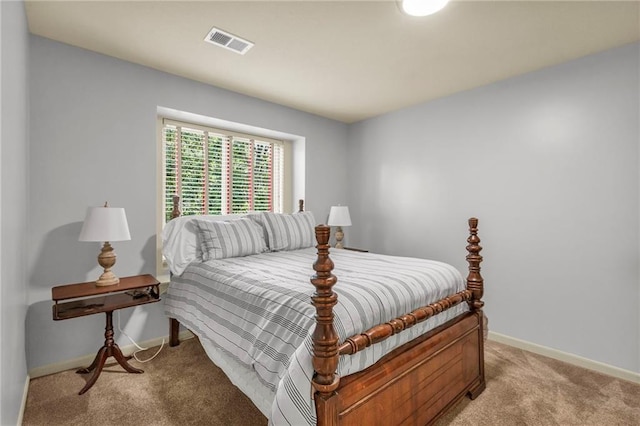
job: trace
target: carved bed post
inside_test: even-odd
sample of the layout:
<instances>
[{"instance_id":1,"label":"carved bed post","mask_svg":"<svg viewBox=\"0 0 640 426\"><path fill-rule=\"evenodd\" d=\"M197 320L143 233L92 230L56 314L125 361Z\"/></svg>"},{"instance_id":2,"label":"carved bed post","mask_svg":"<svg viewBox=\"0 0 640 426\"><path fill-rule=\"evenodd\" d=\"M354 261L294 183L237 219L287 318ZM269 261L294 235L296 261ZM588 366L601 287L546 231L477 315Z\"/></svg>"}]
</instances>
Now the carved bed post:
<instances>
[{"instance_id":1,"label":"carved bed post","mask_svg":"<svg viewBox=\"0 0 640 426\"><path fill-rule=\"evenodd\" d=\"M484 281L480 273L480 267L483 257L479 254L482 248L479 244L481 239L477 236L478 228L477 230L478 218L470 218L468 222L470 235L467 240L468 244L466 248L468 252L466 259L469 265L469 273L467 277L467 290L471 291L472 295L468 303L472 312L476 314L478 321L478 342L479 382L472 388L468 392L470 399L475 399L486 387L484 368L484 342L486 331L486 318L482 310L484 303L482 300L484 289Z\"/></svg>"},{"instance_id":2,"label":"carved bed post","mask_svg":"<svg viewBox=\"0 0 640 426\"><path fill-rule=\"evenodd\" d=\"M331 289L337 281L336 277L331 273L334 266L332 261L329 257L329 243L330 227L325 225L318 225L315 229L317 244L317 259L313 266L316 274L311 277L311 283L317 288L312 298L312 303L316 309L316 325L312 336L313 346L313 365L315 373L312 379L312 384L315 390L315 396L317 412L317 424L320 426L336 424L337 420L337 408L335 404L335 398L331 398L339 384L339 377L335 374L337 367L339 355L338 350L338 336L333 325L333 307L337 302L337 296Z\"/></svg>"},{"instance_id":3,"label":"carved bed post","mask_svg":"<svg viewBox=\"0 0 640 426\"><path fill-rule=\"evenodd\" d=\"M181 213L179 209L179 201L180 197L176 195L175 194L172 198L173 202L173 207L171 215L171 219L175 219L181 215Z\"/></svg>"},{"instance_id":4,"label":"carved bed post","mask_svg":"<svg viewBox=\"0 0 640 426\"><path fill-rule=\"evenodd\" d=\"M479 254L482 248L479 244L480 240L477 234L478 218L470 218L468 222L470 235L467 240L469 244L466 248L468 252L466 259L469 265L469 273L467 279L467 289L472 292L472 299L468 302L472 311L481 310L484 304L482 300L483 292L483 279L480 273L480 264L484 258Z\"/></svg>"},{"instance_id":5,"label":"carved bed post","mask_svg":"<svg viewBox=\"0 0 640 426\"><path fill-rule=\"evenodd\" d=\"M169 318L170 325L169 342L170 347L174 347L180 345L179 334L179 322L174 318ZM181 215L179 208L179 202L180 198L177 194L172 197L173 206L171 214L171 219L175 219Z\"/></svg>"}]
</instances>

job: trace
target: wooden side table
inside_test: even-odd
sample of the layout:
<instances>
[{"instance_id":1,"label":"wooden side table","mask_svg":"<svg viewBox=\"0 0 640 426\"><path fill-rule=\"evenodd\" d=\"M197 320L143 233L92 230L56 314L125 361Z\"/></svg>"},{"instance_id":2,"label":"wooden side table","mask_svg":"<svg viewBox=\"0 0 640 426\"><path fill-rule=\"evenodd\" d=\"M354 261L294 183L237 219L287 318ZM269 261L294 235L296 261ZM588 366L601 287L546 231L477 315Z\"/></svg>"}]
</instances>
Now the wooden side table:
<instances>
[{"instance_id":1,"label":"wooden side table","mask_svg":"<svg viewBox=\"0 0 640 426\"><path fill-rule=\"evenodd\" d=\"M112 315L114 310L152 303L159 302L159 281L154 277L148 274L121 278L119 284L101 287L95 285L95 282L89 282L57 286L52 288L52 298L55 303L52 308L54 320L61 320L89 315L102 312L106 313L105 342L99 350L95 358L89 367L76 370L80 374L86 374L93 371L93 374L84 387L80 390L79 395L84 393L93 386L99 376L108 357L113 356L118 363L129 373L143 373L143 370L135 368L128 364L128 358L123 355L118 345L114 342Z\"/></svg>"}]
</instances>

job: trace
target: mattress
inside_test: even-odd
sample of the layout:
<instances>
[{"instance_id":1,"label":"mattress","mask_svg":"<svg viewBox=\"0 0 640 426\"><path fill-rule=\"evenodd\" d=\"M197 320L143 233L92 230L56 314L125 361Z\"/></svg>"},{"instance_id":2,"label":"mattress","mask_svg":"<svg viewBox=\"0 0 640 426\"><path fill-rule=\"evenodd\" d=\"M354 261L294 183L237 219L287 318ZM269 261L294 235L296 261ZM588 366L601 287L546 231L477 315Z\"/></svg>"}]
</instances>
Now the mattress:
<instances>
[{"instance_id":1,"label":"mattress","mask_svg":"<svg viewBox=\"0 0 640 426\"><path fill-rule=\"evenodd\" d=\"M311 334L314 327L315 308L310 303L315 289L309 280L313 272L312 265L317 256L314 248L270 253L190 264L181 275L172 277L165 299L165 314L177 319L199 337L212 360L224 370L230 378L268 417L270 424L281 425L315 424L316 420L311 381L313 375ZM330 254L335 266L333 273L339 279L333 290L338 294L334 324L341 342L346 338L465 289L465 283L459 272L452 266L438 261L381 255L334 249ZM363 370L397 347L468 310L467 304L460 304L426 321L354 355L340 357L337 373L344 376Z\"/></svg>"}]
</instances>

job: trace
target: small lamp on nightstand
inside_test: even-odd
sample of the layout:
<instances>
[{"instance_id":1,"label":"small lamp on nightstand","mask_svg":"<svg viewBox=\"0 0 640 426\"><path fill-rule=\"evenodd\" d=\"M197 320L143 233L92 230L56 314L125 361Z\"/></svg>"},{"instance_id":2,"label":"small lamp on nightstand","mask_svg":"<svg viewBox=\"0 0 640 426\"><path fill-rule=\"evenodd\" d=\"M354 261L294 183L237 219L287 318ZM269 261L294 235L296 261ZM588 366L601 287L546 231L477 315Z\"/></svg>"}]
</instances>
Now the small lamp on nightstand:
<instances>
[{"instance_id":1,"label":"small lamp on nightstand","mask_svg":"<svg viewBox=\"0 0 640 426\"><path fill-rule=\"evenodd\" d=\"M116 255L110 244L111 241L123 241L131 239L124 209L120 208L108 207L107 202L103 207L88 207L86 217L80 234L79 241L93 241L104 242L100 255L98 257L98 262L104 271L96 282L96 286L105 286L114 285L119 283L119 278L110 270L116 264Z\"/></svg>"},{"instance_id":2,"label":"small lamp on nightstand","mask_svg":"<svg viewBox=\"0 0 640 426\"><path fill-rule=\"evenodd\" d=\"M351 226L351 221L348 208L347 206L332 206L330 212L328 220L328 225L337 227L335 235L336 241L335 248L341 249L344 247L342 242L344 235L342 230L342 226Z\"/></svg>"}]
</instances>

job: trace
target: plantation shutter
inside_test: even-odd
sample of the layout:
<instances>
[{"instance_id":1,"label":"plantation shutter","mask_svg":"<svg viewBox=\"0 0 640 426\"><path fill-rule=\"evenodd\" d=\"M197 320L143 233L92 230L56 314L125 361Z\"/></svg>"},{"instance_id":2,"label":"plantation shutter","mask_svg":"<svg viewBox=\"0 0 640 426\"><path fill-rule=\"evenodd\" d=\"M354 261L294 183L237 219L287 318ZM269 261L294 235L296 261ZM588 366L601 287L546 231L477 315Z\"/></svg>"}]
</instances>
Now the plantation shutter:
<instances>
[{"instance_id":1,"label":"plantation shutter","mask_svg":"<svg viewBox=\"0 0 640 426\"><path fill-rule=\"evenodd\" d=\"M183 212L196 212L203 211L206 195L206 180L205 143L204 132L186 128L178 128L178 136L180 149L178 159L180 178L180 185L178 188L182 203Z\"/></svg>"},{"instance_id":2,"label":"plantation shutter","mask_svg":"<svg viewBox=\"0 0 640 426\"><path fill-rule=\"evenodd\" d=\"M271 192L271 203L272 211L277 212L283 212L284 200L284 191L285 149L283 143L273 143L271 146L271 181L272 187L278 189Z\"/></svg>"},{"instance_id":3,"label":"plantation shutter","mask_svg":"<svg viewBox=\"0 0 640 426\"><path fill-rule=\"evenodd\" d=\"M253 161L253 141L234 138L232 141L232 164L230 165L231 173L230 195L231 193L229 211L235 213L244 213L253 210L253 201L252 197L253 181L253 175L252 171Z\"/></svg>"},{"instance_id":4,"label":"plantation shutter","mask_svg":"<svg viewBox=\"0 0 640 426\"><path fill-rule=\"evenodd\" d=\"M282 212L284 156L283 142L254 136L242 135L211 128L167 120L163 120L163 139L165 178L165 219L169 220L172 208L172 197L177 194L181 200L181 210L183 215L244 213L252 211Z\"/></svg>"}]
</instances>

